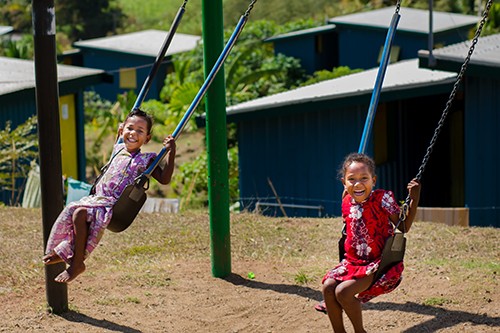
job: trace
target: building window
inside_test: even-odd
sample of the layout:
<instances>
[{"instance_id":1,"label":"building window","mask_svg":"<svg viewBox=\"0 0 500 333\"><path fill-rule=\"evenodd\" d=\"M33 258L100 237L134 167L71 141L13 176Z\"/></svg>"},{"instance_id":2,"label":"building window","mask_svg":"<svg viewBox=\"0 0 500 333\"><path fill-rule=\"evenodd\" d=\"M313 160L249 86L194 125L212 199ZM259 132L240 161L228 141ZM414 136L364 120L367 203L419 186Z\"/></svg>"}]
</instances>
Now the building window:
<instances>
[{"instance_id":1,"label":"building window","mask_svg":"<svg viewBox=\"0 0 500 333\"><path fill-rule=\"evenodd\" d=\"M119 77L119 87L123 89L136 89L137 87L136 69L134 68L120 68Z\"/></svg>"},{"instance_id":2,"label":"building window","mask_svg":"<svg viewBox=\"0 0 500 333\"><path fill-rule=\"evenodd\" d=\"M391 49L391 51L389 59L389 63L394 63L398 61L400 56L400 47L398 46L393 45ZM380 49L377 61L377 62L379 65L382 59L382 56L384 48L384 46L381 46Z\"/></svg>"}]
</instances>

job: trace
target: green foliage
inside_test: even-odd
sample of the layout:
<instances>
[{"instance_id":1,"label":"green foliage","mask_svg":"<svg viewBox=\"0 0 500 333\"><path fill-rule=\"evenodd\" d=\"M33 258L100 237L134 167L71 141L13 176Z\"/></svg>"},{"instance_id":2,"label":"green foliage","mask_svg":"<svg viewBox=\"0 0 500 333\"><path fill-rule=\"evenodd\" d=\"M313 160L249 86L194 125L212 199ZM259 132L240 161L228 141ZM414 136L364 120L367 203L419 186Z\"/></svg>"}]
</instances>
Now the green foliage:
<instances>
[{"instance_id":1,"label":"green foliage","mask_svg":"<svg viewBox=\"0 0 500 333\"><path fill-rule=\"evenodd\" d=\"M201 153L192 163L185 163L181 165L177 173L174 174L171 184L172 188L181 199L181 209L193 208L197 208L205 206L208 200L208 165L206 153ZM238 177L238 152L237 147L228 148L229 188L229 193L230 201L235 201L239 198Z\"/></svg>"},{"instance_id":2,"label":"green foliage","mask_svg":"<svg viewBox=\"0 0 500 333\"><path fill-rule=\"evenodd\" d=\"M85 125L85 131L89 139L86 143L86 156L87 166L92 170L91 179L100 173L100 168L109 160L111 149L104 149L103 144L117 132L118 125L122 118L125 111L119 102L113 104L106 100L101 99L99 95L92 91L84 93Z\"/></svg>"},{"instance_id":3,"label":"green foliage","mask_svg":"<svg viewBox=\"0 0 500 333\"><path fill-rule=\"evenodd\" d=\"M488 35L495 34L500 32L500 3L493 3L490 10L489 15L483 30L482 35Z\"/></svg>"},{"instance_id":4,"label":"green foliage","mask_svg":"<svg viewBox=\"0 0 500 333\"><path fill-rule=\"evenodd\" d=\"M331 71L326 70L322 70L315 72L311 78L306 81L303 85L304 86L312 84L319 82L336 78L343 76L352 74L357 73L362 71L362 69L350 69L349 67L345 66L341 66L336 68L335 68Z\"/></svg>"},{"instance_id":5,"label":"green foliage","mask_svg":"<svg viewBox=\"0 0 500 333\"><path fill-rule=\"evenodd\" d=\"M33 59L34 53L34 44L32 35L23 35L20 40L15 40L7 39L3 40L2 44L0 48L0 55L13 58L28 59Z\"/></svg>"},{"instance_id":6,"label":"green foliage","mask_svg":"<svg viewBox=\"0 0 500 333\"><path fill-rule=\"evenodd\" d=\"M115 32L118 28L122 26L125 17L117 2L108 0L58 0L55 7L57 20L58 29L68 35L71 40L87 39L106 36L108 33Z\"/></svg>"},{"instance_id":7,"label":"green foliage","mask_svg":"<svg viewBox=\"0 0 500 333\"><path fill-rule=\"evenodd\" d=\"M31 163L37 160L38 154L38 140L36 130L37 121L34 115L24 123L12 130L10 120L6 124L5 129L0 131L0 190L11 192L10 205L18 205L20 202L20 196L24 188L24 183L20 186L20 179L26 179L31 168Z\"/></svg>"},{"instance_id":8,"label":"green foliage","mask_svg":"<svg viewBox=\"0 0 500 333\"><path fill-rule=\"evenodd\" d=\"M14 0L10 1L0 1L0 25L8 25L13 27L17 31L26 32L30 32L32 27L31 10L31 1L25 0Z\"/></svg>"}]
</instances>

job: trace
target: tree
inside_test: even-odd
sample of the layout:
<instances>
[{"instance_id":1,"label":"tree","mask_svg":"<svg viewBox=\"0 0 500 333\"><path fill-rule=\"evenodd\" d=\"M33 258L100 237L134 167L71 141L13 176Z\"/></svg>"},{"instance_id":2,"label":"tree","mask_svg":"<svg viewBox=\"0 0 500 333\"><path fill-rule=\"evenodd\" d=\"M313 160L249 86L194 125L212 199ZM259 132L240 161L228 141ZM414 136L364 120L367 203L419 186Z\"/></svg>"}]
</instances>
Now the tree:
<instances>
[{"instance_id":1,"label":"tree","mask_svg":"<svg viewBox=\"0 0 500 333\"><path fill-rule=\"evenodd\" d=\"M18 205L20 201L20 196L24 188L24 184L20 184L20 179L26 179L31 166L31 162L36 161L38 156L38 140L36 130L37 119L35 115L19 126L12 131L10 120L6 124L5 129L0 131L0 189L11 193L10 205Z\"/></svg>"},{"instance_id":2,"label":"tree","mask_svg":"<svg viewBox=\"0 0 500 333\"><path fill-rule=\"evenodd\" d=\"M122 26L125 17L121 9L115 1L111 0L56 0L55 8L56 12L57 24L60 30L67 34L71 40L76 41L76 40L102 37L114 32Z\"/></svg>"}]
</instances>

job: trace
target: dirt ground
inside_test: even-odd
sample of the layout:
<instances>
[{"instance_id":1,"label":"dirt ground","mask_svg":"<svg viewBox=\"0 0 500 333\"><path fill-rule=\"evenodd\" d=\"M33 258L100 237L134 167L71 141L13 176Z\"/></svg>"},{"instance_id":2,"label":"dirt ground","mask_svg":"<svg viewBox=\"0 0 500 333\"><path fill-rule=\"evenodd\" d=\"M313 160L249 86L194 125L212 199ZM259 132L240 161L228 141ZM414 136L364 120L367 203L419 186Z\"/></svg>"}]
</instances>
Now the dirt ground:
<instances>
[{"instance_id":1,"label":"dirt ground","mask_svg":"<svg viewBox=\"0 0 500 333\"><path fill-rule=\"evenodd\" d=\"M33 221L38 213L31 213L24 222L17 218L17 222L27 226L18 232L23 234L13 245L5 237L16 230L15 223L6 220L13 212L9 210L1 215L0 224L12 226L0 228L4 248L0 253L3 268L0 275L0 300L2 307L0 318L0 332L264 332L331 332L327 316L312 309L322 297L320 291L321 272L305 283L295 283L294 278L309 261L324 261L322 253L306 255L306 262L303 257L285 259L276 257L263 260L258 249L246 256L246 248L234 234L244 232L236 221L232 232L234 240L231 274L225 278L214 278L211 273L210 248L206 241L196 242L198 233L189 235L189 245L202 255L177 255L157 257L149 255L146 263L129 259L125 261L112 253L115 247L123 247L121 254L134 245L134 232L142 232L141 248L145 251L147 225L140 231L133 230L126 236L105 235L99 254L93 255L87 262L87 271L67 286L69 311L60 315L50 314L46 308L45 268L40 263L40 234L39 221ZM453 271L447 264L417 265L417 257L423 257L414 247L408 254L408 262L404 281L393 293L379 297L364 305L364 319L367 332L500 332L500 300L498 288L498 271L480 278L485 282L472 286L467 282L472 276L464 276L464 283L454 283ZM325 227L328 221L320 221L308 227L310 237L304 236L305 245L309 239L311 247L319 246L312 237L323 234L314 230ZM299 243L304 222L279 221L296 234ZM171 233L177 233L167 243L184 242L186 230L175 230L174 224L167 224ZM429 253L429 243L419 243L422 236L417 233L412 244ZM17 245L20 253L26 253L22 260L16 263L15 249ZM498 246L491 261L498 268ZM303 247L297 243L292 246L298 255ZM492 241L498 245L498 233L494 233ZM251 235L248 239L257 244L259 240ZM346 319L347 332L352 332L352 328ZM281 225L272 229L281 233ZM255 227L264 232L262 227L256 223ZM256 278L248 278L251 271ZM155 247L149 243L149 251ZM197 222L187 221L186 225ZM452 233L462 233L461 229Z\"/></svg>"}]
</instances>

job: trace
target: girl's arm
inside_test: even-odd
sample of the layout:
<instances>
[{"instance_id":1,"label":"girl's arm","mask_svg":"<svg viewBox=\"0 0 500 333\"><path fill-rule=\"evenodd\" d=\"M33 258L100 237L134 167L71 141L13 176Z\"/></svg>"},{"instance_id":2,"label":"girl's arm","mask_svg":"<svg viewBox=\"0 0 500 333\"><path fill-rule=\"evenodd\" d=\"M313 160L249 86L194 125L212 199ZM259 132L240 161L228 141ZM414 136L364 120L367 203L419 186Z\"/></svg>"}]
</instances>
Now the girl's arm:
<instances>
[{"instance_id":1,"label":"girl's arm","mask_svg":"<svg viewBox=\"0 0 500 333\"><path fill-rule=\"evenodd\" d=\"M409 205L408 214L404 222L404 226L400 224L399 229L402 230L409 231L415 218L420 197L421 185L417 179L413 179L408 183L407 187L409 194L410 201Z\"/></svg>"},{"instance_id":2,"label":"girl's arm","mask_svg":"<svg viewBox=\"0 0 500 333\"><path fill-rule=\"evenodd\" d=\"M159 183L164 184L168 184L171 180L172 175L174 170L175 163L176 147L175 139L170 135L163 140L163 144L168 151L166 155L166 162L162 169L159 165L153 172L152 175Z\"/></svg>"}]
</instances>

